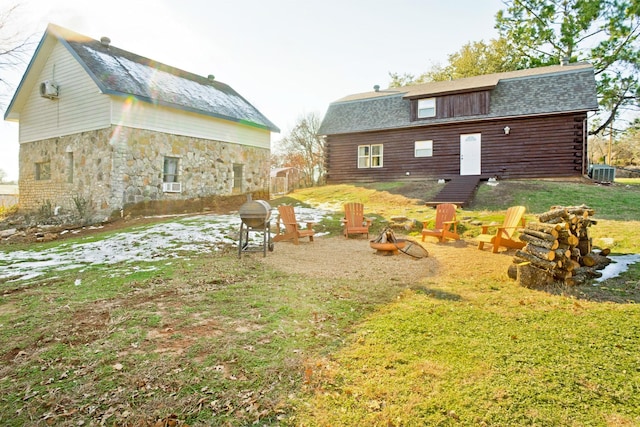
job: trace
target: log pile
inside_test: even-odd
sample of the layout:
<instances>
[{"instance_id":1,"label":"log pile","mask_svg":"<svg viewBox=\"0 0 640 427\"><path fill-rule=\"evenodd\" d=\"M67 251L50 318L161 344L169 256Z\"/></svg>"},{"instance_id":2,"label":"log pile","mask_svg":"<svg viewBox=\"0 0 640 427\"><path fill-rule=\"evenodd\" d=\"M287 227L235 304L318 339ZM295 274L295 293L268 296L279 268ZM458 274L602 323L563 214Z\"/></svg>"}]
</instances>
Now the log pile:
<instances>
[{"instance_id":1,"label":"log pile","mask_svg":"<svg viewBox=\"0 0 640 427\"><path fill-rule=\"evenodd\" d=\"M568 207L554 206L538 217L538 222L532 222L527 225L520 235L520 240L526 243L526 247L516 251L514 262L509 268L508 273L510 278L517 279L520 285L530 288L543 288L557 282L573 286L585 283L589 279L601 276L598 270L603 268L611 262L607 257L609 250L605 249L597 253L593 252L592 241L587 230L598 222L592 219L595 212L586 205Z\"/></svg>"}]
</instances>

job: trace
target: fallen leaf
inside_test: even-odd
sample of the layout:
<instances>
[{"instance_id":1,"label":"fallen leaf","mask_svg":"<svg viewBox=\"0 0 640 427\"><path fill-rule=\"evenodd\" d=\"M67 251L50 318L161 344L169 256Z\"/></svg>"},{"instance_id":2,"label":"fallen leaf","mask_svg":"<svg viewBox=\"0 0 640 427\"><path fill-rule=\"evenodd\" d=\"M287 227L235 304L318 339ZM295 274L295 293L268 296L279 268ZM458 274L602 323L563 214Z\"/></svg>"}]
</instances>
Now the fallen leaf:
<instances>
[{"instance_id":1,"label":"fallen leaf","mask_svg":"<svg viewBox=\"0 0 640 427\"><path fill-rule=\"evenodd\" d=\"M306 367L304 373L304 382L305 384L309 384L311 380L311 378L313 371L311 367Z\"/></svg>"}]
</instances>

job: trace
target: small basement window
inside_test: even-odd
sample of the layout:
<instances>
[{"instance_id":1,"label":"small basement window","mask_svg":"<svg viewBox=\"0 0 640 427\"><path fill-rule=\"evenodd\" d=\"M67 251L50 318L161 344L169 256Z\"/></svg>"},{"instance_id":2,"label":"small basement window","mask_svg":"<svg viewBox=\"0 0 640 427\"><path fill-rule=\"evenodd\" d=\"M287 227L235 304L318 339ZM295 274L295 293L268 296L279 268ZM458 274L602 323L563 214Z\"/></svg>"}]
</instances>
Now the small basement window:
<instances>
[{"instance_id":1,"label":"small basement window","mask_svg":"<svg viewBox=\"0 0 640 427\"><path fill-rule=\"evenodd\" d=\"M414 156L417 157L433 157L433 140L426 140L424 141L415 141Z\"/></svg>"},{"instance_id":2,"label":"small basement window","mask_svg":"<svg viewBox=\"0 0 640 427\"><path fill-rule=\"evenodd\" d=\"M358 168L377 168L383 166L383 144L373 144L371 145L362 145L358 146Z\"/></svg>"}]
</instances>

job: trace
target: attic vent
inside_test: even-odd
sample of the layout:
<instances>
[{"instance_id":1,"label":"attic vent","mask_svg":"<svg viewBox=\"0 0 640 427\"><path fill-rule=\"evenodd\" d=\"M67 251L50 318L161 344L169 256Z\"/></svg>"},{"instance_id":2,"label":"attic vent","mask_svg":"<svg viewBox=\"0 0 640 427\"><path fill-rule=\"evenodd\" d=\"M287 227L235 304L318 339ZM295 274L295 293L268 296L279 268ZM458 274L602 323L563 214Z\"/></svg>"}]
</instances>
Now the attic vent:
<instances>
[{"instance_id":1,"label":"attic vent","mask_svg":"<svg viewBox=\"0 0 640 427\"><path fill-rule=\"evenodd\" d=\"M39 91L40 91L40 96L50 99L54 99L58 98L59 88L57 84L48 80L41 83Z\"/></svg>"},{"instance_id":2,"label":"attic vent","mask_svg":"<svg viewBox=\"0 0 640 427\"><path fill-rule=\"evenodd\" d=\"M375 92L379 92L380 88L380 86L378 85L374 85L374 87L373 87Z\"/></svg>"},{"instance_id":3,"label":"attic vent","mask_svg":"<svg viewBox=\"0 0 640 427\"><path fill-rule=\"evenodd\" d=\"M212 82L215 80L215 76L213 74L209 74L208 76L208 80Z\"/></svg>"},{"instance_id":4,"label":"attic vent","mask_svg":"<svg viewBox=\"0 0 640 427\"><path fill-rule=\"evenodd\" d=\"M108 47L110 46L111 41L109 37L101 37L100 42L103 46Z\"/></svg>"}]
</instances>

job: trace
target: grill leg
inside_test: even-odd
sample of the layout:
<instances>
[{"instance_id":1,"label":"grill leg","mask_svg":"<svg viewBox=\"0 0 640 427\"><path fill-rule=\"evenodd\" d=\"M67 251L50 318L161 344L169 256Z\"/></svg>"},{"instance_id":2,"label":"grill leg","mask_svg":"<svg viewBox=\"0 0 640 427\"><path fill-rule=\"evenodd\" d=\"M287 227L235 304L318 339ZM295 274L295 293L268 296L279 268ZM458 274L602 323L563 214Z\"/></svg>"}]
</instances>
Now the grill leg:
<instances>
[{"instance_id":1,"label":"grill leg","mask_svg":"<svg viewBox=\"0 0 640 427\"><path fill-rule=\"evenodd\" d=\"M239 234L238 253L239 258L241 258L241 256L243 248L243 244L244 228L244 224L245 223L241 222L240 232Z\"/></svg>"},{"instance_id":2,"label":"grill leg","mask_svg":"<svg viewBox=\"0 0 640 427\"><path fill-rule=\"evenodd\" d=\"M259 252L260 249L257 247L253 248L249 248L249 236L251 231L258 232L263 231L263 245L262 249L264 258L266 256L267 250L271 252L274 248L271 237L270 230L270 224L271 223L267 222L262 230L257 228L252 228L242 222L241 223L239 236L238 249L238 256L241 257L243 251L250 252Z\"/></svg>"}]
</instances>

